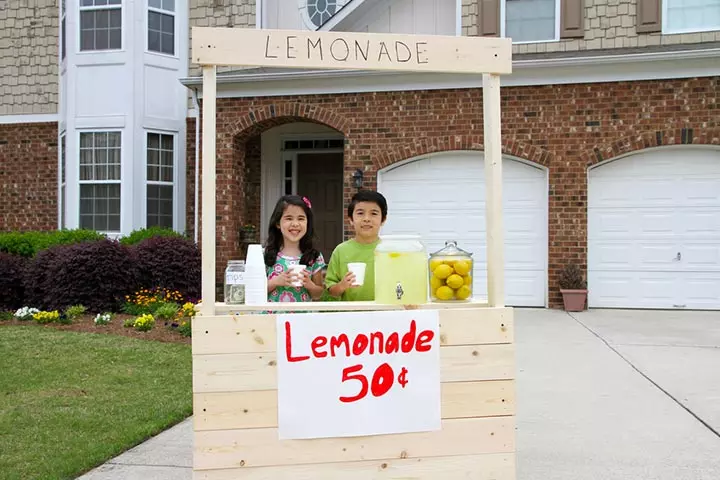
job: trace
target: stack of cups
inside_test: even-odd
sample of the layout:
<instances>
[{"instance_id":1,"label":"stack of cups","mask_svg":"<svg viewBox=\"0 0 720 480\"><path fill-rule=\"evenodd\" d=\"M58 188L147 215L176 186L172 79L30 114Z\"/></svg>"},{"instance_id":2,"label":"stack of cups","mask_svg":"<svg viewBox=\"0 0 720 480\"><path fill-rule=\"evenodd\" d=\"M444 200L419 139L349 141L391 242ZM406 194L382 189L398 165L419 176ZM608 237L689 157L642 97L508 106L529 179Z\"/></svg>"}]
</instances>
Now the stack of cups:
<instances>
[{"instance_id":1,"label":"stack of cups","mask_svg":"<svg viewBox=\"0 0 720 480\"><path fill-rule=\"evenodd\" d=\"M245 303L248 305L259 305L267 303L267 275L264 260L262 245L258 244L250 244L248 248L246 259L245 272L245 280L246 284L245 289Z\"/></svg>"}]
</instances>

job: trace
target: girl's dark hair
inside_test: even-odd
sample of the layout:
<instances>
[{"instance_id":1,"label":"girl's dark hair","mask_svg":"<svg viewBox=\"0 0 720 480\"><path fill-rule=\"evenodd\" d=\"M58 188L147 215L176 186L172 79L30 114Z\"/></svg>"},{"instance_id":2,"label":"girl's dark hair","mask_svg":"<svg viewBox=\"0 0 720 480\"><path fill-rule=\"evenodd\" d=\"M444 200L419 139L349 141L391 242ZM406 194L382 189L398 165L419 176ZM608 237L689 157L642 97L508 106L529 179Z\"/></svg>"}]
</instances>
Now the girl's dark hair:
<instances>
[{"instance_id":1,"label":"girl's dark hair","mask_svg":"<svg viewBox=\"0 0 720 480\"><path fill-rule=\"evenodd\" d=\"M313 223L313 213L302 197L295 195L285 195L279 199L271 216L268 228L268 236L265 245L264 259L266 266L270 267L274 266L277 260L277 256L283 245L283 236L278 226L287 207L291 205L302 207L307 218L307 229L306 233L299 242L299 246L302 253L300 262L305 265L309 265L317 259L320 252L313 247L314 230Z\"/></svg>"}]
</instances>

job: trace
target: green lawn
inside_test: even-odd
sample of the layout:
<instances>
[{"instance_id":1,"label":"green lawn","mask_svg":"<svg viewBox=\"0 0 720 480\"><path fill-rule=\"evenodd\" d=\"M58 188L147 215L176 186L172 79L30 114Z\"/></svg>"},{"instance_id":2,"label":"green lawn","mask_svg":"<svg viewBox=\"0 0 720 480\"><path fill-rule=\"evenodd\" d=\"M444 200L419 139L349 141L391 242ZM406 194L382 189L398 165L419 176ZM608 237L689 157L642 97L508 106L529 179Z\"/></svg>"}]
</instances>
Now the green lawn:
<instances>
[{"instance_id":1,"label":"green lawn","mask_svg":"<svg viewBox=\"0 0 720 480\"><path fill-rule=\"evenodd\" d=\"M0 478L7 480L71 479L139 443L187 417L192 413L191 364L191 347L186 345L137 340L118 336L65 332L33 326L15 327L0 327Z\"/></svg>"}]
</instances>

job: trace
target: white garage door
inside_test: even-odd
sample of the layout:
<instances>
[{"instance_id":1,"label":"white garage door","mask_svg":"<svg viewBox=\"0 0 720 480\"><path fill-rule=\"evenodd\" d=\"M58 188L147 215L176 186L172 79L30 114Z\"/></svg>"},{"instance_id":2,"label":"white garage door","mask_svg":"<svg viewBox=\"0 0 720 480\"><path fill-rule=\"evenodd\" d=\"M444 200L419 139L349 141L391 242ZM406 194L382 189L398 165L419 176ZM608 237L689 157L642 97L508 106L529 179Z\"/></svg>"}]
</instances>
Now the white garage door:
<instances>
[{"instance_id":1,"label":"white garage door","mask_svg":"<svg viewBox=\"0 0 720 480\"><path fill-rule=\"evenodd\" d=\"M720 150L687 147L652 150L630 156L590 169L588 195L588 271L589 305L593 307L720 309Z\"/></svg>"},{"instance_id":2,"label":"white garage door","mask_svg":"<svg viewBox=\"0 0 720 480\"><path fill-rule=\"evenodd\" d=\"M445 152L424 157L380 172L378 179L378 188L388 199L389 215L382 234L420 234L430 254L442 248L447 240L456 240L461 248L474 254L474 295L487 298L484 158L481 152ZM547 275L547 183L545 170L506 158L503 163L503 203L505 236L506 304L514 306L546 306Z\"/></svg>"}]
</instances>

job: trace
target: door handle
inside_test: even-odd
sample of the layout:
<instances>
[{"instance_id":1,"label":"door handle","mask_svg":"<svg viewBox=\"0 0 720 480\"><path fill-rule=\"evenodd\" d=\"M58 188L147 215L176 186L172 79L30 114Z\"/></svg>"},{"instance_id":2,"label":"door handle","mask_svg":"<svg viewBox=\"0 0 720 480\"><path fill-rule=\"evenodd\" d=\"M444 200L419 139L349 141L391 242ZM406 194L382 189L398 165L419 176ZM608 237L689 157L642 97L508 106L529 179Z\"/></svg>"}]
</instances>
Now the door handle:
<instances>
[{"instance_id":1,"label":"door handle","mask_svg":"<svg viewBox=\"0 0 720 480\"><path fill-rule=\"evenodd\" d=\"M675 260L680 261L681 259L681 254L682 253L678 252L675 258Z\"/></svg>"}]
</instances>

